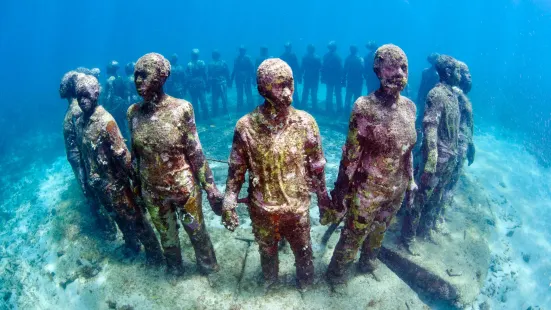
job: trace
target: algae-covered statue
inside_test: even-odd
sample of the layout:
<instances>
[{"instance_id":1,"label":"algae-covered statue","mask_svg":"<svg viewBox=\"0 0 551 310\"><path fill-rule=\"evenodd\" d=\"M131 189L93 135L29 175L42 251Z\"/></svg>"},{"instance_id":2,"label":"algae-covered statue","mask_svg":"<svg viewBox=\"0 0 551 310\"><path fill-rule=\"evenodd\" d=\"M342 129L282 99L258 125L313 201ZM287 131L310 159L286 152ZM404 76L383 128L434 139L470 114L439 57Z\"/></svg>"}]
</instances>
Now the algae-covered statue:
<instances>
[{"instance_id":1,"label":"algae-covered statue","mask_svg":"<svg viewBox=\"0 0 551 310\"><path fill-rule=\"evenodd\" d=\"M458 98L460 115L460 120L458 138L458 157L457 164L452 173L449 184L444 191L443 198L444 203L441 204L441 210L437 211L438 215L436 226L438 228L438 224L444 222L444 214L447 207L451 204L456 186L463 171L464 164L466 159L469 166L474 162L475 152L474 140L473 139L474 127L473 110L472 105L467 95L470 91L472 87L472 80L469 68L464 62L459 62L461 79L458 87L453 87L454 92Z\"/></svg>"},{"instance_id":2,"label":"algae-covered statue","mask_svg":"<svg viewBox=\"0 0 551 310\"><path fill-rule=\"evenodd\" d=\"M206 190L208 200L215 213L220 214L223 197L215 185L213 176L202 150L196 128L193 109L190 103L184 100L174 98L164 93L163 86L170 73L170 63L161 54L149 53L140 58L135 67L135 82L136 88L143 101L131 106L128 111L132 142L133 164L136 172L137 186L135 190L143 200L160 235L169 274L176 276L183 273L182 257L178 235L178 223L180 219L194 247L198 267L201 272L207 274L219 269L212 244L204 222L202 207L201 189Z\"/></svg>"},{"instance_id":3,"label":"algae-covered statue","mask_svg":"<svg viewBox=\"0 0 551 310\"><path fill-rule=\"evenodd\" d=\"M131 176L131 160L130 155L117 124L114 119L98 102L100 87L99 83L95 77L88 75L78 78L76 87L78 103L83 115L77 121L77 134L82 161L88 186L92 190L93 194L113 217L123 235L126 247L130 254L138 253L141 247L140 243L144 245L148 263L157 264L162 261L162 251L152 228L146 220L142 210L135 200L130 182Z\"/></svg>"},{"instance_id":4,"label":"algae-covered statue","mask_svg":"<svg viewBox=\"0 0 551 310\"><path fill-rule=\"evenodd\" d=\"M195 107L202 119L208 119L208 108L206 100L207 83L207 66L203 60L199 59L200 53L199 49L193 49L191 52L191 59L186 68L186 73L189 93L190 93L192 103Z\"/></svg>"},{"instance_id":5,"label":"algae-covered statue","mask_svg":"<svg viewBox=\"0 0 551 310\"><path fill-rule=\"evenodd\" d=\"M320 134L315 120L306 112L297 110L291 107L294 83L292 70L283 60L274 58L263 61L257 72L258 92L265 98L265 102L253 111L240 119L235 128L223 209L223 224L232 232L239 224L236 211L237 199L247 171L249 175L248 207L256 240L259 245L262 269L267 288L278 280L278 241L284 238L289 242L295 256L298 288L303 289L312 284L314 275L310 234L310 220L309 216L310 192L316 193L321 215L330 207L330 201L325 185L324 168L326 163L322 150Z\"/></svg>"},{"instance_id":6,"label":"algae-covered statue","mask_svg":"<svg viewBox=\"0 0 551 310\"><path fill-rule=\"evenodd\" d=\"M376 259L386 231L395 215L400 208L406 192L415 192L416 186L413 177L412 149L416 141L415 120L415 103L399 94L407 84L408 70L408 61L406 55L399 47L390 44L381 46L376 52L374 60L374 70L380 81L380 89L356 100L350 120L349 130L340 165L338 177L331 195L336 209L346 211L345 224L326 274L330 284L341 284L346 281L345 274L350 265L354 260L360 247L362 248L359 267L362 272L372 272L376 267Z\"/></svg>"},{"instance_id":7,"label":"algae-covered statue","mask_svg":"<svg viewBox=\"0 0 551 310\"><path fill-rule=\"evenodd\" d=\"M218 101L220 100L222 105L222 111L224 114L228 114L227 101L228 103L227 88L228 83L230 80L230 73L229 68L226 62L220 58L221 56L219 51L212 51L212 61L209 65L208 70L208 75L209 87L211 91L212 95L212 113L215 117L219 112L219 105Z\"/></svg>"},{"instance_id":8,"label":"algae-covered statue","mask_svg":"<svg viewBox=\"0 0 551 310\"><path fill-rule=\"evenodd\" d=\"M457 165L458 157L458 142L460 115L459 103L458 98L454 91L453 87L459 85L460 79L460 67L457 60L447 55L441 55L436 62L436 69L441 80L427 95L423 125L422 159L418 175L419 189L415 196L414 203L407 208L402 229L402 240L407 249L411 252L416 252L412 247L415 235L429 238L435 226L439 211L443 202L443 194L451 180L453 172Z\"/></svg>"},{"instance_id":9,"label":"algae-covered statue","mask_svg":"<svg viewBox=\"0 0 551 310\"><path fill-rule=\"evenodd\" d=\"M63 133L67 158L71 166L77 181L84 195L94 217L94 219L107 240L115 240L117 230L115 225L94 195L88 185L84 168L81 158L81 154L77 136L76 123L82 115L82 111L78 104L76 90L77 79L85 75L76 71L69 71L63 77L60 84L59 92L62 99L67 99L69 106L63 121ZM85 68L81 68L77 71L84 71ZM88 73L90 70L86 69Z\"/></svg>"},{"instance_id":10,"label":"algae-covered statue","mask_svg":"<svg viewBox=\"0 0 551 310\"><path fill-rule=\"evenodd\" d=\"M243 105L244 95L245 94L247 102L247 108L253 108L252 87L254 83L255 70L254 65L250 56L246 54L246 50L245 46L240 46L238 55L234 61L234 65L230 80L229 87L231 88L234 80L237 90L237 110L241 111L246 109Z\"/></svg>"}]
</instances>

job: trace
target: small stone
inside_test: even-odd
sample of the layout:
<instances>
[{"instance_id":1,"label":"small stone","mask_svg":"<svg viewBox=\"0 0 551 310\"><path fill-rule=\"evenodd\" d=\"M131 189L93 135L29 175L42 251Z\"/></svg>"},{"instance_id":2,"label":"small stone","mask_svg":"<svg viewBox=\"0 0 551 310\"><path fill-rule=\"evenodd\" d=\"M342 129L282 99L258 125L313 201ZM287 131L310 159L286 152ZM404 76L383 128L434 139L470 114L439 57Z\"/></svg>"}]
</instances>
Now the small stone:
<instances>
[{"instance_id":1,"label":"small stone","mask_svg":"<svg viewBox=\"0 0 551 310\"><path fill-rule=\"evenodd\" d=\"M133 306L128 305L124 305L120 307L119 306L118 310L134 310Z\"/></svg>"},{"instance_id":2,"label":"small stone","mask_svg":"<svg viewBox=\"0 0 551 310\"><path fill-rule=\"evenodd\" d=\"M65 253L65 251L63 250L61 250L57 252L57 256L60 257L64 255Z\"/></svg>"},{"instance_id":3,"label":"small stone","mask_svg":"<svg viewBox=\"0 0 551 310\"><path fill-rule=\"evenodd\" d=\"M514 234L514 230L510 230L506 235L508 237L512 237Z\"/></svg>"},{"instance_id":4,"label":"small stone","mask_svg":"<svg viewBox=\"0 0 551 310\"><path fill-rule=\"evenodd\" d=\"M109 309L116 309L116 305L117 305L115 301L113 301L109 300L105 302L107 303Z\"/></svg>"},{"instance_id":5,"label":"small stone","mask_svg":"<svg viewBox=\"0 0 551 310\"><path fill-rule=\"evenodd\" d=\"M486 219L486 224L490 226L495 226L495 220L491 219L487 218L489 219Z\"/></svg>"},{"instance_id":6,"label":"small stone","mask_svg":"<svg viewBox=\"0 0 551 310\"><path fill-rule=\"evenodd\" d=\"M500 184L499 185L503 188L507 188L506 184L502 181L498 183Z\"/></svg>"}]
</instances>

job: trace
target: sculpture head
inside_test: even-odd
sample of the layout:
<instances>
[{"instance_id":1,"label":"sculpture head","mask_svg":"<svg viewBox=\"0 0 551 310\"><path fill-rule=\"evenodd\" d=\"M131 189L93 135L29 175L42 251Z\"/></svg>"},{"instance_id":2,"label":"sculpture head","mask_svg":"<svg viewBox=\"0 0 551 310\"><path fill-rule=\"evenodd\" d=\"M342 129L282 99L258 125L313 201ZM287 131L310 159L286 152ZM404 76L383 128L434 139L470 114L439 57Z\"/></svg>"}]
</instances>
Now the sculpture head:
<instances>
[{"instance_id":1,"label":"sculpture head","mask_svg":"<svg viewBox=\"0 0 551 310\"><path fill-rule=\"evenodd\" d=\"M472 88L472 79L470 71L466 63L459 61L460 73L460 79L459 86L465 94L469 93Z\"/></svg>"},{"instance_id":2,"label":"sculpture head","mask_svg":"<svg viewBox=\"0 0 551 310\"><path fill-rule=\"evenodd\" d=\"M427 57L427 61L433 66L435 66L437 60L440 56L440 54L436 53L432 53Z\"/></svg>"},{"instance_id":3,"label":"sculpture head","mask_svg":"<svg viewBox=\"0 0 551 310\"><path fill-rule=\"evenodd\" d=\"M312 44L308 44L307 47L307 53L310 54L314 54L315 52L315 46Z\"/></svg>"},{"instance_id":4,"label":"sculpture head","mask_svg":"<svg viewBox=\"0 0 551 310\"><path fill-rule=\"evenodd\" d=\"M64 99L68 99L77 97L76 96L76 89L75 91L76 83L76 79L78 72L76 71L70 71L66 73L65 73L63 77L62 78L59 89L59 93L61 98Z\"/></svg>"},{"instance_id":5,"label":"sculpture head","mask_svg":"<svg viewBox=\"0 0 551 310\"><path fill-rule=\"evenodd\" d=\"M374 41L370 41L366 44L366 48L367 48L369 52L374 51L377 49L377 45Z\"/></svg>"},{"instance_id":6,"label":"sculpture head","mask_svg":"<svg viewBox=\"0 0 551 310\"><path fill-rule=\"evenodd\" d=\"M147 101L154 99L156 95L163 92L162 88L167 79L170 75L171 70L171 66L168 60L158 53L150 53L141 57L135 65L134 77L137 93Z\"/></svg>"},{"instance_id":7,"label":"sculpture head","mask_svg":"<svg viewBox=\"0 0 551 310\"><path fill-rule=\"evenodd\" d=\"M451 86L458 86L461 79L461 76L459 62L454 58L450 56L446 55L440 55L436 62L435 68L439 75L441 82L447 84Z\"/></svg>"},{"instance_id":8,"label":"sculpture head","mask_svg":"<svg viewBox=\"0 0 551 310\"><path fill-rule=\"evenodd\" d=\"M218 61L220 59L221 55L219 51L218 50L214 50L212 53L212 59L216 61Z\"/></svg>"},{"instance_id":9,"label":"sculpture head","mask_svg":"<svg viewBox=\"0 0 551 310\"><path fill-rule=\"evenodd\" d=\"M287 42L284 44L285 52L290 53L292 50L292 46L291 42Z\"/></svg>"},{"instance_id":10,"label":"sculpture head","mask_svg":"<svg viewBox=\"0 0 551 310\"><path fill-rule=\"evenodd\" d=\"M134 72L135 63L134 62L130 62L125 65L125 73L127 76L131 76Z\"/></svg>"},{"instance_id":11,"label":"sculpture head","mask_svg":"<svg viewBox=\"0 0 551 310\"><path fill-rule=\"evenodd\" d=\"M85 115L91 115L97 106L98 104L98 99L100 92L100 86L98 80L94 76L81 74L77 77L76 92L79 106Z\"/></svg>"},{"instance_id":12,"label":"sculpture head","mask_svg":"<svg viewBox=\"0 0 551 310\"><path fill-rule=\"evenodd\" d=\"M116 75L118 70L120 67L119 63L115 60L114 60L109 63L108 64L106 68L106 72L108 76L112 76Z\"/></svg>"},{"instance_id":13,"label":"sculpture head","mask_svg":"<svg viewBox=\"0 0 551 310\"><path fill-rule=\"evenodd\" d=\"M289 65L279 58L271 58L263 61L260 65L257 71L257 87L260 95L264 97L268 103L272 105L276 109L281 109L289 107L292 103L294 90L294 82L293 73Z\"/></svg>"},{"instance_id":14,"label":"sculpture head","mask_svg":"<svg viewBox=\"0 0 551 310\"><path fill-rule=\"evenodd\" d=\"M377 49L374 60L374 71L379 79L381 85L381 89L386 93L395 95L400 93L405 87L408 81L408 60L406 55L402 49L395 45L391 44L386 44Z\"/></svg>"},{"instance_id":15,"label":"sculpture head","mask_svg":"<svg viewBox=\"0 0 551 310\"><path fill-rule=\"evenodd\" d=\"M170 61L171 65L175 66L176 65L178 64L179 57L177 53L175 53L171 55Z\"/></svg>"},{"instance_id":16,"label":"sculpture head","mask_svg":"<svg viewBox=\"0 0 551 310\"><path fill-rule=\"evenodd\" d=\"M241 56L245 56L246 54L246 47L243 45L241 45L238 50L239 50L239 55Z\"/></svg>"},{"instance_id":17,"label":"sculpture head","mask_svg":"<svg viewBox=\"0 0 551 310\"><path fill-rule=\"evenodd\" d=\"M260 55L266 57L268 56L268 47L264 45L260 47Z\"/></svg>"},{"instance_id":18,"label":"sculpture head","mask_svg":"<svg viewBox=\"0 0 551 310\"><path fill-rule=\"evenodd\" d=\"M336 51L337 47L337 45L335 41L330 41L327 46L328 50L332 52Z\"/></svg>"}]
</instances>

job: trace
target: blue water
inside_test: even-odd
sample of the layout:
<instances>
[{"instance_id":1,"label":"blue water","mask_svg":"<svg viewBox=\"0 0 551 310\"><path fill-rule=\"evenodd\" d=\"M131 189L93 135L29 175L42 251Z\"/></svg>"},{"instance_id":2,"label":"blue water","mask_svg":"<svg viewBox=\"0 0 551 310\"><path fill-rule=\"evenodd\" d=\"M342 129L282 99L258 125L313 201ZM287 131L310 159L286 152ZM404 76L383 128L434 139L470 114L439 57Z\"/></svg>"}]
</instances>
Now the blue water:
<instances>
[{"instance_id":1,"label":"blue water","mask_svg":"<svg viewBox=\"0 0 551 310\"><path fill-rule=\"evenodd\" d=\"M79 1L57 0L52 1L4 0L0 7L0 161L17 165L2 165L2 183L11 184L26 176L19 174L40 164L48 165L64 154L61 136L61 123L68 104L58 96L59 82L64 73L79 66L98 67L104 72L106 64L114 59L123 65L149 52L159 52L167 57L178 52L181 64L187 63L191 48L199 48L203 59L209 62L212 49L218 49L228 64L232 64L239 45L244 44L252 58L256 58L260 45L268 46L270 55L279 56L283 51L283 44L288 41L293 42L293 49L301 59L308 43L314 44L318 55L324 55L328 41L336 39L341 57L346 58L349 44L357 44L363 57L367 52L364 46L370 40L379 44L394 43L405 51L409 59L411 99L416 97L422 70L427 67L426 56L433 52L451 55L469 64L473 79L473 88L469 96L473 103L477 135L483 127L502 140L515 139L518 146L533 156L544 173L548 172L544 167L551 159L551 56L551 0L455 0L315 1L311 0L299 1L282 0L273 2L212 0L208 1ZM4 186L0 194L5 209L15 193ZM319 98L322 106L325 95L321 90ZM495 174L506 173L495 169ZM551 190L545 185L543 191Z\"/></svg>"}]
</instances>

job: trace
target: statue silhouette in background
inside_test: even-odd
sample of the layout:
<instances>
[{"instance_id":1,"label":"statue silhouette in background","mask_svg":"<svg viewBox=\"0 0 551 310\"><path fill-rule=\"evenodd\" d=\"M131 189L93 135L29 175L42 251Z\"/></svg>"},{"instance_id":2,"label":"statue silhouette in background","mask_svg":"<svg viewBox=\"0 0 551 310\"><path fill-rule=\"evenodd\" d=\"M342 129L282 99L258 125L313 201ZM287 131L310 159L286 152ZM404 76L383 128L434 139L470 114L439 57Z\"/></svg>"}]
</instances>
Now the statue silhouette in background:
<instances>
[{"instance_id":1,"label":"statue silhouette in background","mask_svg":"<svg viewBox=\"0 0 551 310\"><path fill-rule=\"evenodd\" d=\"M227 86L230 81L230 75L229 68L226 62L220 59L221 55L218 51L212 51L212 60L208 68L208 75L209 87L211 91L212 95L212 113L215 117L219 112L218 101L221 101L222 105L223 113L226 114L228 113L227 103L228 101L227 90Z\"/></svg>"},{"instance_id":2,"label":"statue silhouette in background","mask_svg":"<svg viewBox=\"0 0 551 310\"><path fill-rule=\"evenodd\" d=\"M243 106L244 94L247 98L247 108L251 109L253 105L252 90L252 85L254 85L254 81L255 71L254 66L250 57L246 53L246 48L243 46L239 46L239 54L234 61L234 65L229 85L231 89L234 80L237 90L237 111L244 111L245 107Z\"/></svg>"},{"instance_id":3,"label":"statue silhouette in background","mask_svg":"<svg viewBox=\"0 0 551 310\"><path fill-rule=\"evenodd\" d=\"M318 91L320 79L321 66L322 66L320 57L315 53L315 48L313 44L309 44L307 47L307 51L306 55L302 59L302 63L301 70L299 76L302 79L303 83L302 102L304 110L307 108L308 96L311 96L312 104L312 111L318 111Z\"/></svg>"},{"instance_id":4,"label":"statue silhouette in background","mask_svg":"<svg viewBox=\"0 0 551 310\"><path fill-rule=\"evenodd\" d=\"M328 43L328 51L324 56L321 71L321 82L326 85L326 113L329 115L335 111L333 104L333 96L336 97L336 112L339 113L342 111L342 74L343 70L342 59L337 53L337 46L335 40Z\"/></svg>"},{"instance_id":5,"label":"statue silhouette in background","mask_svg":"<svg viewBox=\"0 0 551 310\"><path fill-rule=\"evenodd\" d=\"M351 101L356 99L362 95L362 91L364 71L365 70L363 58L357 55L358 51L357 46L353 45L350 48L350 55L345 59L343 74L342 78L343 84L346 88L345 100L344 102L345 106L344 109L345 113L349 113L351 110Z\"/></svg>"},{"instance_id":6,"label":"statue silhouette in background","mask_svg":"<svg viewBox=\"0 0 551 310\"><path fill-rule=\"evenodd\" d=\"M191 52L191 59L186 68L187 85L191 98L191 102L199 113L197 113L202 119L207 120L209 116L208 108L206 100L206 95L208 79L207 74L207 67L204 61L199 59L200 53L199 49L193 49Z\"/></svg>"}]
</instances>

